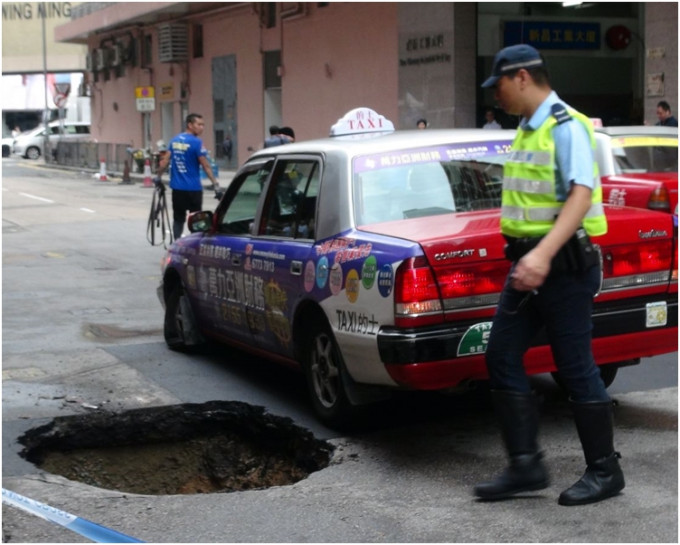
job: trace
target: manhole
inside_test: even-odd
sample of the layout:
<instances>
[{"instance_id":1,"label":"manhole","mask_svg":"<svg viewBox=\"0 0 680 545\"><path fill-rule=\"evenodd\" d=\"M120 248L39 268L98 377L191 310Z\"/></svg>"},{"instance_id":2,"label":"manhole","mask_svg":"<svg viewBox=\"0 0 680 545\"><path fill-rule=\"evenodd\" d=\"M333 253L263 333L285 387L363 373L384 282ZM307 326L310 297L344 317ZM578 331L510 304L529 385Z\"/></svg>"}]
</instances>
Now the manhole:
<instances>
[{"instance_id":1,"label":"manhole","mask_svg":"<svg viewBox=\"0 0 680 545\"><path fill-rule=\"evenodd\" d=\"M214 402L190 404L131 410L118 414L100 412L56 418L48 424L28 431L18 441L25 446L21 453L23 457L43 470L97 487L140 494L184 494L228 492L292 484L329 465L334 446L317 439L307 430L294 425L290 419L267 414L263 408L239 402Z\"/></svg>"}]
</instances>

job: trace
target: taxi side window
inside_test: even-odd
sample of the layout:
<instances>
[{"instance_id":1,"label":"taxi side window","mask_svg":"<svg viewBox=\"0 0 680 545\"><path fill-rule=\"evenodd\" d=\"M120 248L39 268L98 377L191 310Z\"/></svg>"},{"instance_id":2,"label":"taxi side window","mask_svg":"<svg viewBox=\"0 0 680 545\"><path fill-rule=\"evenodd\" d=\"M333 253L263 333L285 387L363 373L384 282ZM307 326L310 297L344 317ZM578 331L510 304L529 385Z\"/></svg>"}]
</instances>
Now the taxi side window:
<instances>
[{"instance_id":1,"label":"taxi side window","mask_svg":"<svg viewBox=\"0 0 680 545\"><path fill-rule=\"evenodd\" d=\"M260 234L305 239L314 239L316 204L320 181L320 166L317 160L296 160L294 161L279 161L272 178L261 224Z\"/></svg>"},{"instance_id":2,"label":"taxi side window","mask_svg":"<svg viewBox=\"0 0 680 545\"><path fill-rule=\"evenodd\" d=\"M226 234L252 234L255 216L265 183L271 169L271 162L255 170L246 173L231 183L225 200L228 202L228 206L218 221L219 231Z\"/></svg>"}]
</instances>

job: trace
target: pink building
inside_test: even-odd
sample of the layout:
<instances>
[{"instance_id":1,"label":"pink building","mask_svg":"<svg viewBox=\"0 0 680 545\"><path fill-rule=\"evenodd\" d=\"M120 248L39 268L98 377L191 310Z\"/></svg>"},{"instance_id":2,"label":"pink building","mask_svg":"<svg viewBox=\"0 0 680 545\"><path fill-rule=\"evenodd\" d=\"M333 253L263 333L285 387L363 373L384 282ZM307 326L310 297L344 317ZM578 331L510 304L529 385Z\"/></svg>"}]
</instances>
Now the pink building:
<instances>
[{"instance_id":1,"label":"pink building","mask_svg":"<svg viewBox=\"0 0 680 545\"><path fill-rule=\"evenodd\" d=\"M414 128L418 118L427 118L430 127L481 127L485 108L495 105L491 93L478 87L490 68L495 51L517 38L508 33L514 27L531 29L535 44L548 59L553 84L563 98L593 117L640 123L652 113L659 98L645 94L646 56L641 44L630 40L612 41L612 28L632 36L645 34L647 23L654 32L646 37L647 49L663 43L664 57L654 56L654 70L666 73L665 99L677 107L677 3L594 3L575 11L558 3L294 2L268 3L178 2L81 3L72 8L72 21L55 28L55 40L87 44L92 133L99 141L155 148L157 140L167 141L183 129L183 118L190 112L202 113L207 123L203 141L223 167L234 168L261 146L271 124L292 126L298 140L327 136L330 126L348 110L361 106L370 107L392 120L397 128ZM559 32L588 37L590 43L570 44L544 41ZM226 136L234 142L231 160L223 156L221 143Z\"/></svg>"}]
</instances>

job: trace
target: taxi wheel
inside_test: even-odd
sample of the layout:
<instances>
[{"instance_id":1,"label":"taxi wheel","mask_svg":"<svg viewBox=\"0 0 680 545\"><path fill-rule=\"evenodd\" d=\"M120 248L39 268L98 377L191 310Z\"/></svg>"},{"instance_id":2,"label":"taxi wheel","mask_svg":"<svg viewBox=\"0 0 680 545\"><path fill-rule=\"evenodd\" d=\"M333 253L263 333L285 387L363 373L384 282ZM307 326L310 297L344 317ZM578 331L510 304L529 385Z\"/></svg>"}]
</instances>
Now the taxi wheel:
<instances>
[{"instance_id":1,"label":"taxi wheel","mask_svg":"<svg viewBox=\"0 0 680 545\"><path fill-rule=\"evenodd\" d=\"M605 388L608 388L613 382L617 374L618 368L618 364L609 364L607 365L599 366L600 374L604 384ZM558 372L552 372L551 374L556 383L562 388L565 389L565 385L563 381Z\"/></svg>"},{"instance_id":2,"label":"taxi wheel","mask_svg":"<svg viewBox=\"0 0 680 545\"><path fill-rule=\"evenodd\" d=\"M26 151L26 157L29 159L33 160L37 160L40 156L40 152L39 148L35 147L29 147Z\"/></svg>"},{"instance_id":3,"label":"taxi wheel","mask_svg":"<svg viewBox=\"0 0 680 545\"><path fill-rule=\"evenodd\" d=\"M305 373L312 403L317 414L322 421L328 425L336 427L340 427L350 424L355 413L353 405L349 402L343 378L345 372L342 357L332 334L327 326L319 324L315 324L310 332L309 342L306 352Z\"/></svg>"},{"instance_id":4,"label":"taxi wheel","mask_svg":"<svg viewBox=\"0 0 680 545\"><path fill-rule=\"evenodd\" d=\"M189 347L186 328L187 324L187 320L192 318L187 316L185 311L187 302L182 300L186 297L182 288L181 284L177 283L173 288L166 302L164 325L164 335L167 346L172 350L183 351L187 351Z\"/></svg>"}]
</instances>

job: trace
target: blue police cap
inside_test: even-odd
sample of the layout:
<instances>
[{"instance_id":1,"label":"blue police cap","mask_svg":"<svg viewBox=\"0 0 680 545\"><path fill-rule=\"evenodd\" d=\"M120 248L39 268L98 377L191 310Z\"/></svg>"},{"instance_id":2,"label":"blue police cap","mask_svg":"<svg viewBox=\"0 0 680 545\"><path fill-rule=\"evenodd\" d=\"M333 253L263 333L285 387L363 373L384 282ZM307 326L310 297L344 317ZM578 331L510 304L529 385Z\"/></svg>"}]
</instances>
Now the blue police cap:
<instances>
[{"instance_id":1,"label":"blue police cap","mask_svg":"<svg viewBox=\"0 0 680 545\"><path fill-rule=\"evenodd\" d=\"M544 64L539 52L531 46L524 44L519 44L504 48L497 53L494 59L492 74L482 85L483 88L492 87L503 76L514 72L522 68L528 69L543 66Z\"/></svg>"}]
</instances>

